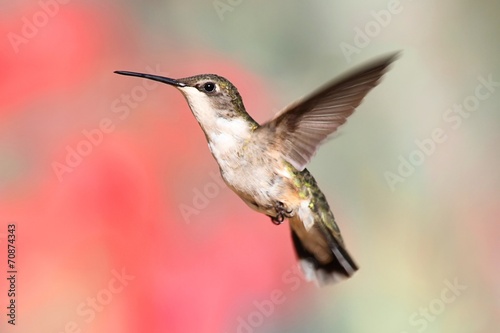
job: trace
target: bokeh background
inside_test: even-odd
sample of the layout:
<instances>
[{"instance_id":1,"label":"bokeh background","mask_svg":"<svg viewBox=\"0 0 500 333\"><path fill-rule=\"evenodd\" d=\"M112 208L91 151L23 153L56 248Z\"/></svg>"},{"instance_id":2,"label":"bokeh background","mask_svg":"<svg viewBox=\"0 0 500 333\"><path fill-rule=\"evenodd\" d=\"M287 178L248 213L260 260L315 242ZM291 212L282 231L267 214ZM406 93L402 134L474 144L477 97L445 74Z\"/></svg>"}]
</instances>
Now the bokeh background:
<instances>
[{"instance_id":1,"label":"bokeh background","mask_svg":"<svg viewBox=\"0 0 500 333\"><path fill-rule=\"evenodd\" d=\"M39 1L2 1L0 15L0 330L4 332L240 332L382 332L386 333L449 332L497 332L500 322L500 223L500 153L500 83L499 2L382 0L372 1L81 1L43 0ZM331 203L349 249L362 269L350 280L321 289L303 280L296 267L287 224L276 228L267 218L252 211L222 184L204 137L180 93L169 87L111 73L115 70L131 70L180 77L212 72L228 77L238 88L250 113L261 123L299 96L303 96L340 73L367 60L400 49L404 53L378 87L371 92L337 137L323 146L309 167ZM7 224L16 224L17 314L15 327L7 323ZM437 129L440 142L428 143Z\"/></svg>"}]
</instances>

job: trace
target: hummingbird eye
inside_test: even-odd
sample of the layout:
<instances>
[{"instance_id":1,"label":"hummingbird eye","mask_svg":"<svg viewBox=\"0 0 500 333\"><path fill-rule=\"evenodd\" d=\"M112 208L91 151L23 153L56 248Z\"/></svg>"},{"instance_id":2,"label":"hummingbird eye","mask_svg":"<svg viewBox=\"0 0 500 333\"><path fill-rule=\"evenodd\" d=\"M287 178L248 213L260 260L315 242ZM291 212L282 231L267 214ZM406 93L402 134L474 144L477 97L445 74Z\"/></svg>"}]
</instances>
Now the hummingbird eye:
<instances>
[{"instance_id":1,"label":"hummingbird eye","mask_svg":"<svg viewBox=\"0 0 500 333\"><path fill-rule=\"evenodd\" d=\"M203 85L203 89L207 92L213 92L215 89L215 83L211 82L208 82Z\"/></svg>"}]
</instances>

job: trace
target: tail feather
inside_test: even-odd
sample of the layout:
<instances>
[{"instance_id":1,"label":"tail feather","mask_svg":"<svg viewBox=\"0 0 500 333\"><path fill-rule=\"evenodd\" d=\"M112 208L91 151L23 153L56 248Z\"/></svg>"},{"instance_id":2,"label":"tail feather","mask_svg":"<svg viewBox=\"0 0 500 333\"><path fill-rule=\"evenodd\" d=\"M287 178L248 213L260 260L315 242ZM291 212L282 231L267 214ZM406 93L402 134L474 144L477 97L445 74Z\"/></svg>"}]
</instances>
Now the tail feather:
<instances>
[{"instance_id":1,"label":"tail feather","mask_svg":"<svg viewBox=\"0 0 500 333\"><path fill-rule=\"evenodd\" d=\"M358 267L345 248L343 240L333 214L324 195L318 187L314 178L305 168L304 170L295 174L298 178L301 185L298 189L302 196L306 197L297 208L296 214L289 219L294 245L304 273L309 280L315 280L321 285L339 281L350 277L357 271Z\"/></svg>"},{"instance_id":2,"label":"tail feather","mask_svg":"<svg viewBox=\"0 0 500 333\"><path fill-rule=\"evenodd\" d=\"M321 224L315 223L313 227L308 231L306 238L301 232L302 239L296 231L292 228L292 238L298 258L305 275L308 280L315 280L321 285L337 282L350 277L358 270L358 267L345 248L327 228ZM321 251L319 247L315 247L307 246L311 241L312 236L313 238L322 237L323 239L322 243L327 245L330 256L326 258L324 254L320 253Z\"/></svg>"}]
</instances>

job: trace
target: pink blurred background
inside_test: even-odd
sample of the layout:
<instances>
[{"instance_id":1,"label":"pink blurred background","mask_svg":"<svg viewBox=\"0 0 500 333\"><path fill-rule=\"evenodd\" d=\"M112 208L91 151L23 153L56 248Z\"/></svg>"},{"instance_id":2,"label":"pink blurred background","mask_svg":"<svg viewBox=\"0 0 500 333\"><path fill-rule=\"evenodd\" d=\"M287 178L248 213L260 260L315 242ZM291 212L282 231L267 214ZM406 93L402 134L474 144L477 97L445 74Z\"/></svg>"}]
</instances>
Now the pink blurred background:
<instances>
[{"instance_id":1,"label":"pink blurred background","mask_svg":"<svg viewBox=\"0 0 500 333\"><path fill-rule=\"evenodd\" d=\"M500 91L494 91L454 129L443 117L447 110L474 94L479 76L499 81L496 2L480 7L464 1L402 3L402 8L372 40L349 58L342 53L341 42L353 43L354 29L374 20L373 13L388 8L388 1L359 1L338 5L321 2L224 2L171 2L69 1L3 2L0 25L0 91L0 277L7 274L7 224L17 224L17 326L7 324L7 279L0 278L0 330L11 332L371 332L492 332L499 326L500 269L497 256L499 249L499 113ZM259 121L265 121L282 107L363 60L396 50L405 52L381 85L373 91L337 138L326 143L310 167L332 205L349 248L362 268L351 280L321 290L303 280L297 269L287 226L274 227L267 218L252 211L222 184L204 137L181 94L170 87L112 74L114 70L131 70L180 77L213 72L231 79L243 96L248 111ZM406 179L391 188L384 175L397 172L400 155L407 158L417 147L414 141L428 139L435 128L443 128L447 137ZM451 302L444 302L441 291L456 280L464 287ZM86 152L79 159L67 152L79 149Z\"/></svg>"}]
</instances>

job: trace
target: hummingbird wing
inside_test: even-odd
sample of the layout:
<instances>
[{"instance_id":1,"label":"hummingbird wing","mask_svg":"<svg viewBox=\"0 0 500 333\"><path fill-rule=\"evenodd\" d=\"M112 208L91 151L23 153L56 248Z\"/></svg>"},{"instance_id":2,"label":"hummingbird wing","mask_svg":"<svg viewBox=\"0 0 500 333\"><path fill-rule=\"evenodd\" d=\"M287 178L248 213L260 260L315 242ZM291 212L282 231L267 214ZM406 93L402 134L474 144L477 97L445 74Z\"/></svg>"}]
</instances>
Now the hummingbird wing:
<instances>
[{"instance_id":1,"label":"hummingbird wing","mask_svg":"<svg viewBox=\"0 0 500 333\"><path fill-rule=\"evenodd\" d=\"M327 84L311 95L293 104L277 114L275 118L264 124L261 129L269 131L274 134L273 139L282 146L284 158L297 169L302 171L311 159L322 142L340 126L345 123L347 119L361 102L367 93L378 84L381 78L387 70L389 65L399 56L395 53L372 62L342 77Z\"/></svg>"}]
</instances>

